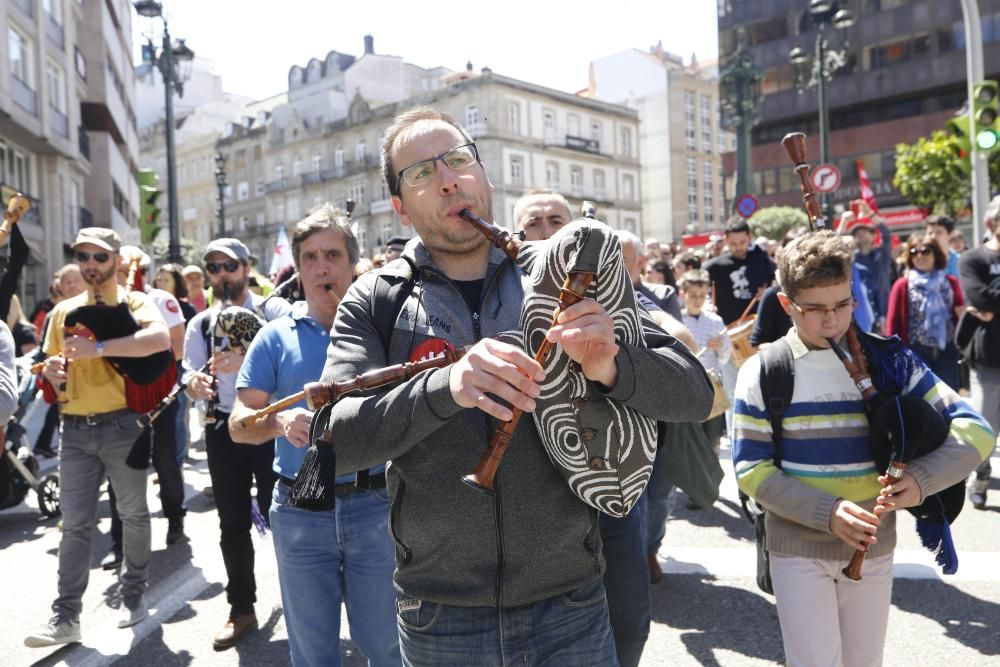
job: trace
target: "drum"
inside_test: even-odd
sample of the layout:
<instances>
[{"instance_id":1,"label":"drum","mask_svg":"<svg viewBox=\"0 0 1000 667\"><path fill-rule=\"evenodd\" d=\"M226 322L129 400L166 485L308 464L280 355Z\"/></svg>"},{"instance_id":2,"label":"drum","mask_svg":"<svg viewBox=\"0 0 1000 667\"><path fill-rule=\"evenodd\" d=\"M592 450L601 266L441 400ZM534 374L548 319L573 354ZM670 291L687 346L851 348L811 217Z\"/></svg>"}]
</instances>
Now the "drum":
<instances>
[{"instance_id":1,"label":"drum","mask_svg":"<svg viewBox=\"0 0 1000 667\"><path fill-rule=\"evenodd\" d=\"M730 325L727 329L727 333L729 337L732 349L731 358L733 364L736 368L740 368L745 361L756 353L756 351L749 341L755 324L756 315L751 315L746 319Z\"/></svg>"}]
</instances>

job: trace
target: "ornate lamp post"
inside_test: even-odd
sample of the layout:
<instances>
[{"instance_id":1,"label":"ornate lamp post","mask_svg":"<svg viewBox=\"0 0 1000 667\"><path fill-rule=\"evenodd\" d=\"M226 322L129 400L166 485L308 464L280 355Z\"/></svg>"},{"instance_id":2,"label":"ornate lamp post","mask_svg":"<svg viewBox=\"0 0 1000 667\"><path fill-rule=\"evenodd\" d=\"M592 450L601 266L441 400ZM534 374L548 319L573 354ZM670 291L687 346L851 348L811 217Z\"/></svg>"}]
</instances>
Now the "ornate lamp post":
<instances>
[{"instance_id":1,"label":"ornate lamp post","mask_svg":"<svg viewBox=\"0 0 1000 667\"><path fill-rule=\"evenodd\" d=\"M226 158L221 152L217 152L215 159L216 169L214 173L218 190L218 208L217 208L219 228L219 237L222 238L226 237L225 222L225 190L227 185L227 181L225 168L226 162Z\"/></svg>"},{"instance_id":2,"label":"ornate lamp post","mask_svg":"<svg viewBox=\"0 0 1000 667\"><path fill-rule=\"evenodd\" d=\"M762 72L754 63L745 27L739 26L736 31L737 49L721 73L720 82L722 117L722 126L733 131L737 134L735 201L741 195L750 193L751 155L751 129L759 119L759 109L762 96L761 91Z\"/></svg>"},{"instance_id":3,"label":"ornate lamp post","mask_svg":"<svg viewBox=\"0 0 1000 667\"><path fill-rule=\"evenodd\" d=\"M155 0L138 0L132 3L138 14L151 19L159 17L163 24L162 47L157 51L151 38L148 41L145 57L159 69L163 79L165 94L165 130L167 161L168 209L169 221L169 241L168 260L177 263L182 262L180 247L180 235L177 216L176 161L174 139L173 94L175 90L179 97L183 95L183 84L189 77L194 54L182 38L173 43L169 33L167 20L163 13L162 3Z\"/></svg>"},{"instance_id":4,"label":"ornate lamp post","mask_svg":"<svg viewBox=\"0 0 1000 667\"><path fill-rule=\"evenodd\" d=\"M845 31L855 23L855 17L843 0L810 0L809 12L817 29L814 52L811 62L805 50L797 46L790 51L789 58L796 71L796 87L800 95L815 86L818 92L819 134L820 138L820 163L829 163L829 117L827 101L826 84L846 64L848 44ZM842 48L839 50L831 49L826 36L826 29L830 26L842 33Z\"/></svg>"}]
</instances>

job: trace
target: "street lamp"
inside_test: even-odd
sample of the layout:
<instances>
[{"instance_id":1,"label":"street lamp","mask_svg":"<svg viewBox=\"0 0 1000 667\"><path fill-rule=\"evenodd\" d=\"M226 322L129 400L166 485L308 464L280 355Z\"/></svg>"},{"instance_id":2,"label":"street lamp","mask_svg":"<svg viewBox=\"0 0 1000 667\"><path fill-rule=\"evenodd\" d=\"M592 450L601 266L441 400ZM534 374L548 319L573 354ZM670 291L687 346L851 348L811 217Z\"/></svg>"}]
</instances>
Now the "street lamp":
<instances>
[{"instance_id":1,"label":"street lamp","mask_svg":"<svg viewBox=\"0 0 1000 667\"><path fill-rule=\"evenodd\" d=\"M165 91L165 130L167 161L167 173L169 236L168 258L170 262L178 263L182 262L180 247L180 235L177 216L176 165L174 138L173 95L175 91L179 97L183 96L183 83L189 78L194 56L194 52L186 45L184 39L178 39L175 43L171 41L167 20L163 13L162 3L155 0L136 0L133 5L138 14L151 19L159 17L163 24L162 45L158 53L150 37L144 55L161 73Z\"/></svg>"},{"instance_id":2,"label":"street lamp","mask_svg":"<svg viewBox=\"0 0 1000 667\"><path fill-rule=\"evenodd\" d=\"M818 95L819 129L820 141L820 161L823 165L829 162L829 120L826 96L826 83L846 64L848 44L845 33L840 50L831 49L824 32L829 25L840 31L845 31L856 23L854 15L843 0L812 0L808 10L817 31L812 62L805 50L797 46L790 51L789 60L795 69L796 76L795 85L800 95L813 87L817 87Z\"/></svg>"},{"instance_id":3,"label":"street lamp","mask_svg":"<svg viewBox=\"0 0 1000 667\"><path fill-rule=\"evenodd\" d=\"M750 194L751 152L751 129L759 119L759 111L761 99L762 70L754 64L753 56L749 49L749 42L745 26L739 26L736 31L737 48L720 75L720 83L722 118L723 127L733 130L737 134L736 176L734 203L744 194Z\"/></svg>"},{"instance_id":4,"label":"street lamp","mask_svg":"<svg viewBox=\"0 0 1000 667\"><path fill-rule=\"evenodd\" d=\"M219 238L226 238L225 223L225 191L227 183L225 167L226 163L226 158L221 152L217 152L215 159L216 169L214 173L218 190L218 208L217 208L219 227Z\"/></svg>"}]
</instances>

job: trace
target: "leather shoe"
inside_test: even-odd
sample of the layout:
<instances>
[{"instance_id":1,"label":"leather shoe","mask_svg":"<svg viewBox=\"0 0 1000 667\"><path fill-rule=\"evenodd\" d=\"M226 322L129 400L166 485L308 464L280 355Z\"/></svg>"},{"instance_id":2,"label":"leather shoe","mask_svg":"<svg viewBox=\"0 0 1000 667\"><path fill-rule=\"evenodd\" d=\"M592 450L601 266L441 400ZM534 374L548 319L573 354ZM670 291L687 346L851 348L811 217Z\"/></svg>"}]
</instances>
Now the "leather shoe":
<instances>
[{"instance_id":1,"label":"leather shoe","mask_svg":"<svg viewBox=\"0 0 1000 667\"><path fill-rule=\"evenodd\" d=\"M179 543L188 539L184 532L184 525L182 516L169 519L168 530L166 537L166 544L171 545Z\"/></svg>"},{"instance_id":2,"label":"leather shoe","mask_svg":"<svg viewBox=\"0 0 1000 667\"><path fill-rule=\"evenodd\" d=\"M662 579L663 574L656 554L647 554L647 557L650 583L655 584L659 583Z\"/></svg>"},{"instance_id":3,"label":"leather shoe","mask_svg":"<svg viewBox=\"0 0 1000 667\"><path fill-rule=\"evenodd\" d=\"M221 630L217 633L213 639L213 650L220 651L233 647L241 637L246 634L257 629L258 623L255 614L249 614L231 616Z\"/></svg>"},{"instance_id":4,"label":"leather shoe","mask_svg":"<svg viewBox=\"0 0 1000 667\"><path fill-rule=\"evenodd\" d=\"M114 570L121 566L123 559L123 554L121 549L112 548L101 562L101 566L103 570Z\"/></svg>"}]
</instances>

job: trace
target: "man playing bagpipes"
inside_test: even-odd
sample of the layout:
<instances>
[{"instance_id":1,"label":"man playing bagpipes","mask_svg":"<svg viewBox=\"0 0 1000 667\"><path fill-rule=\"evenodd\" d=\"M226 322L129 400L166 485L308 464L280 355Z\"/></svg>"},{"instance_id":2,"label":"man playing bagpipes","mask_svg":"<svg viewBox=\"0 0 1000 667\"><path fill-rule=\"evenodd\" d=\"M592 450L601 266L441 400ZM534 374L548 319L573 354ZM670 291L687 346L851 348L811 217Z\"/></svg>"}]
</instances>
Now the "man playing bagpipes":
<instances>
[{"instance_id":1,"label":"man playing bagpipes","mask_svg":"<svg viewBox=\"0 0 1000 667\"><path fill-rule=\"evenodd\" d=\"M344 296L335 321L323 381L342 380L389 364L413 361L470 345L463 358L448 367L422 372L399 384L334 402L327 433L334 447L337 474L367 469L389 459L390 529L396 548L397 622L404 665L532 664L617 664L602 580L604 566L596 510L575 494L548 454L534 416L519 422L494 479L465 473L487 460L482 449L499 421L509 423L521 411L543 413L544 367L521 348L491 337L517 329L525 303L527 276L503 251L492 247L469 219L492 215L491 186L470 135L445 113L420 107L398 116L384 136L382 169L395 210L403 225L413 225L420 238L407 244L401 261L361 277ZM651 331L644 346L617 342L613 318L596 299L584 298L563 309L556 325L537 336L557 346L558 359L569 358L588 393L574 405L551 405L588 425L603 409L633 409L644 417L641 442L633 431L623 440L646 460L635 474L643 482L631 489L639 492L648 476L655 444L655 419L701 419L711 407L711 388L699 363L666 333ZM623 317L639 318L613 235L597 224L569 226L570 235L554 237L570 244L597 232L614 260L621 297L633 305ZM406 262L412 267L413 286L397 314L384 312L393 302L379 300L378 282ZM583 429L570 439L581 444L611 441L618 471L621 440L604 423L604 431ZM613 470L605 459L589 458L594 475ZM609 509L632 510L636 497L632 493ZM378 334L382 320L390 325L388 346ZM543 314L551 322L556 301Z\"/></svg>"},{"instance_id":2,"label":"man playing bagpipes","mask_svg":"<svg viewBox=\"0 0 1000 667\"><path fill-rule=\"evenodd\" d=\"M147 471L128 466L126 460L141 430L137 423L138 411L131 409L119 360L143 358L170 348L169 332L159 312L142 292L127 292L116 283L116 272L123 260L118 254L122 243L119 235L109 228L93 227L81 229L72 247L88 287L85 293L57 304L52 311L43 349L48 358L42 375L58 392L62 408L62 439L60 462L63 526L59 549L58 596L52 606L54 614L45 628L25 639L26 646L37 647L79 641L82 598L88 583L91 555L91 536L94 529L100 484L109 476L117 490L117 507L124 526L124 568L120 578L121 607L118 627L129 627L147 616L144 598L150 554L150 518L147 506ZM96 303L132 320L84 324L78 321L83 313L97 312ZM134 332L116 337L111 329ZM104 333L99 340L91 332L98 328ZM67 322L77 322L77 326L67 331Z\"/></svg>"},{"instance_id":3,"label":"man playing bagpipes","mask_svg":"<svg viewBox=\"0 0 1000 667\"><path fill-rule=\"evenodd\" d=\"M781 305L793 321L793 330L741 367L737 384L733 456L739 487L765 508L766 543L787 665L839 664L847 667L881 665L891 594L896 510L915 507L958 484L990 452L994 438L989 426L972 408L895 339L884 339L850 330L855 303L851 282L852 251L848 241L827 230L805 234L786 247L780 257ZM777 351L787 346L794 383L790 400L774 413L774 393L765 401L767 368ZM891 437L893 451L888 469L874 443ZM864 575L843 566L859 551L865 556ZM904 450L923 440L937 440L907 461ZM842 361L830 341L850 349L850 357ZM889 397L884 410L872 409L879 392ZM871 369L871 377L847 373L848 362L853 369Z\"/></svg>"},{"instance_id":4,"label":"man playing bagpipes","mask_svg":"<svg viewBox=\"0 0 1000 667\"><path fill-rule=\"evenodd\" d=\"M216 651L231 648L241 636L258 627L253 605L256 600L256 584L254 572L254 550L250 532L253 524L251 485L256 484L256 498L262 517L267 517L276 476L272 469L274 454L273 439L261 445L237 444L231 439L227 422L236 395L235 382L246 349L236 350L230 337L220 332L219 317L226 317L225 309L233 305L248 310L269 321L288 313L291 307L283 298L265 299L249 291L250 252L242 242L234 238L219 238L207 245L203 258L213 294L213 305L195 316L188 325L185 336L183 381L190 397L209 401L205 437L208 465L220 523L221 536L220 544L228 578L227 598L231 608L227 621L212 641Z\"/></svg>"},{"instance_id":5,"label":"man playing bagpipes","mask_svg":"<svg viewBox=\"0 0 1000 667\"><path fill-rule=\"evenodd\" d=\"M300 392L305 384L320 379L337 307L350 285L360 251L345 214L327 203L311 212L291 233L292 255L306 299L295 303L290 314L268 323L251 344L237 379L237 396L229 422L233 441L251 444L276 438L273 468L279 477L270 511L270 518L292 663L296 665L337 665L340 661L340 627L342 604L347 607L351 638L372 665L398 665L400 661L395 616L395 591L391 583L395 557L387 529L389 510L383 463L371 467L364 476L353 472L334 481L335 506L327 511L305 512L290 503L291 490L306 458L312 414L303 402L243 427L242 422L271 401Z\"/></svg>"}]
</instances>

